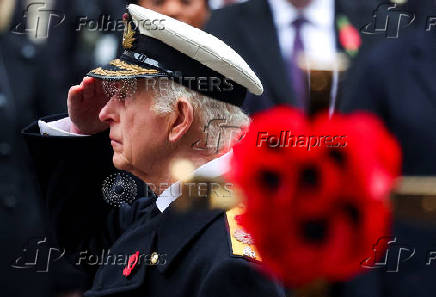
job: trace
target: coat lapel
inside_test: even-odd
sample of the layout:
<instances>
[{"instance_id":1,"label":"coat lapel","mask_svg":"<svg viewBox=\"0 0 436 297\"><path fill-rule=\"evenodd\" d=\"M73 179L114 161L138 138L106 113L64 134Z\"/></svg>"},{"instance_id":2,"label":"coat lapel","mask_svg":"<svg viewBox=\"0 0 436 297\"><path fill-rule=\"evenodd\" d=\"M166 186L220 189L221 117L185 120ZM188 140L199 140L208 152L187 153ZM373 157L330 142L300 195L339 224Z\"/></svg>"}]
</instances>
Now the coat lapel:
<instances>
[{"instance_id":1,"label":"coat lapel","mask_svg":"<svg viewBox=\"0 0 436 297\"><path fill-rule=\"evenodd\" d=\"M344 48L340 42L339 35L339 30L337 22L338 18L342 16L346 16L352 25L358 30L363 43L363 45L370 44L375 41L375 37L372 35L367 35L360 33L360 29L373 20L372 15L378 4L377 0L356 1L342 0L335 0L335 34L336 48L338 52L345 52Z\"/></svg>"},{"instance_id":2,"label":"coat lapel","mask_svg":"<svg viewBox=\"0 0 436 297\"><path fill-rule=\"evenodd\" d=\"M168 208L164 213L157 232L157 245L156 252L166 255L164 264L157 266L158 270L163 273L168 270L172 263L188 244L212 222L224 213L222 210L203 210L199 211L177 212L172 208Z\"/></svg>"}]
</instances>

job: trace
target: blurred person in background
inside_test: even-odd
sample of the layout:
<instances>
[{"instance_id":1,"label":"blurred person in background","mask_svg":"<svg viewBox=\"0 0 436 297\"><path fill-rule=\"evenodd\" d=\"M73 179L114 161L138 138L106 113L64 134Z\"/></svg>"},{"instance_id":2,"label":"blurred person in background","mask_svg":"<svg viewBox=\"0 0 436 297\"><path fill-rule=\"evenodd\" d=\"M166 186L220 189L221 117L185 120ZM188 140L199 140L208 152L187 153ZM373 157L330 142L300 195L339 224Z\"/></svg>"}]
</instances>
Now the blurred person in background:
<instances>
[{"instance_id":1,"label":"blurred person in background","mask_svg":"<svg viewBox=\"0 0 436 297\"><path fill-rule=\"evenodd\" d=\"M137 0L133 1L128 1L141 6L148 9L151 9L162 14L167 15L176 19L182 21L191 25L198 28L202 28L208 19L210 14L210 10L208 0L188 0L190 1L182 0Z\"/></svg>"},{"instance_id":2,"label":"blurred person in background","mask_svg":"<svg viewBox=\"0 0 436 297\"><path fill-rule=\"evenodd\" d=\"M0 157L0 210L1 226L0 239L2 243L0 263L0 281L1 295L18 297L39 296L43 297L52 296L52 273L36 272L45 264L40 262L49 247L44 240L48 238L48 234L44 221L44 217L37 199L37 187L29 165L30 161L26 146L20 134L21 129L25 123L37 116L65 111L66 107L62 97L57 96L60 89L45 78L48 71L48 66L44 57L44 43L38 42L28 34L19 34L19 29L16 25L27 27L31 26L30 21L22 17L28 3L24 1L1 0L0 5ZM36 262L35 266L27 265L33 258ZM24 254L23 248L27 249L27 254ZM38 248L39 256L35 257ZM36 241L43 241L39 245Z\"/></svg>"},{"instance_id":3,"label":"blurred person in background","mask_svg":"<svg viewBox=\"0 0 436 297\"><path fill-rule=\"evenodd\" d=\"M436 127L436 90L433 82L436 74L436 25L431 25L431 17L436 17L436 7L432 0L418 1L410 1L411 10L416 14L416 29L409 32L400 30L398 38L386 39L371 51L361 57L361 58L351 70L353 75L346 81L346 87L344 91L344 101L340 106L341 111L349 113L358 110L363 110L371 112L383 119L386 125L399 140L402 146L404 156L403 165L403 175L436 175L436 133L432 127Z\"/></svg>"},{"instance_id":4,"label":"blurred person in background","mask_svg":"<svg viewBox=\"0 0 436 297\"><path fill-rule=\"evenodd\" d=\"M244 108L250 113L261 111L278 104L287 104L307 110L308 105L307 88L304 82L308 77L298 68L297 61L299 54L305 54L317 60L328 60L337 52L347 53L349 59L354 59L357 52L351 53L349 46L340 40L340 34L348 34L350 39L355 40L359 52L368 47L375 39L358 33L358 29L366 24L371 20L372 12L377 6L377 1L323 0L251 0L228 6L213 12L205 30L217 36L227 42L243 56L254 69L264 83L265 91L261 99L254 100L250 95L247 99ZM333 108L336 103L332 100L329 105ZM334 81L335 89L339 81Z\"/></svg>"},{"instance_id":5,"label":"blurred person in background","mask_svg":"<svg viewBox=\"0 0 436 297\"><path fill-rule=\"evenodd\" d=\"M340 107L342 112L368 111L380 117L400 142L403 152L403 175L410 176L436 176L436 131L436 90L434 82L436 75L436 35L422 29L407 36L403 36L398 40L392 40L378 47L369 55L359 62L359 70L356 76L351 76L350 90ZM436 236L436 230L435 226L419 220L402 218L395 221L394 228L394 234L398 239L399 243L416 250L416 254L409 261L401 263L399 272L393 273L373 271L357 279L353 286L346 288L352 292L349 296L391 296L400 297L405 296L428 297L433 296L436 289L436 284L434 280L436 273L435 265L426 265L429 250L435 250ZM425 209L424 204L416 209L409 209L408 212L421 212L423 216L436 215L434 210Z\"/></svg>"},{"instance_id":6,"label":"blurred person in background","mask_svg":"<svg viewBox=\"0 0 436 297\"><path fill-rule=\"evenodd\" d=\"M48 55L55 57L58 63L53 63L49 73L56 82L63 87L63 92L60 96L63 98L65 93L68 92L69 86L82 80L83 76L89 69L108 62L116 56L119 49L119 36L124 28L116 25L122 22L122 16L119 12L123 9L126 4L126 0L114 0L110 1L100 0L78 0L74 1L62 0L56 0L52 5L54 11L59 12L65 18L61 24L50 31L48 42L51 46L47 50L49 51ZM61 68L57 66L61 63L66 66Z\"/></svg>"},{"instance_id":7,"label":"blurred person in background","mask_svg":"<svg viewBox=\"0 0 436 297\"><path fill-rule=\"evenodd\" d=\"M434 81L436 74L436 29L431 20L436 16L436 7L434 1L409 1L409 9L415 14L414 29L408 32L400 31L397 38L387 39L360 58L346 82L345 97L339 109L346 113L361 111L371 112L381 118L385 124L398 139L403 151L403 162L402 175L407 176L436 176L436 131L436 89ZM434 296L436 285L434 281L436 274L436 266L429 259L429 251L436 250L436 225L423 218L436 216L435 208L427 207L415 197L408 197L416 200L401 216L397 215L394 222L394 234L400 247L415 251L414 256L405 262L405 252L400 260L398 272L390 273L380 269L364 274L344 286L344 296L363 297L391 296L400 297L412 296L417 297L427 297ZM391 254L390 261L394 261L395 255Z\"/></svg>"}]
</instances>

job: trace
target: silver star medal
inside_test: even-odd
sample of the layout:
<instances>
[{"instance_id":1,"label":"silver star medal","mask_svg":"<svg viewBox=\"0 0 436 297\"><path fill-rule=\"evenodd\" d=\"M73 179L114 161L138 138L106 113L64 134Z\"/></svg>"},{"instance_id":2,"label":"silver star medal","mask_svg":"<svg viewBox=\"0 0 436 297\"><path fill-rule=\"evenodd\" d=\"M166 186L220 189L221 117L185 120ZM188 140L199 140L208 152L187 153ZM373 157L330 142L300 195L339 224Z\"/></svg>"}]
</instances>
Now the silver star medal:
<instances>
[{"instance_id":1,"label":"silver star medal","mask_svg":"<svg viewBox=\"0 0 436 297\"><path fill-rule=\"evenodd\" d=\"M124 203L131 204L135 199L137 195L137 186L133 178L127 174L123 172L119 172L111 175L106 178L103 183L102 188L103 197L106 202L112 206L116 207L120 207Z\"/></svg>"}]
</instances>

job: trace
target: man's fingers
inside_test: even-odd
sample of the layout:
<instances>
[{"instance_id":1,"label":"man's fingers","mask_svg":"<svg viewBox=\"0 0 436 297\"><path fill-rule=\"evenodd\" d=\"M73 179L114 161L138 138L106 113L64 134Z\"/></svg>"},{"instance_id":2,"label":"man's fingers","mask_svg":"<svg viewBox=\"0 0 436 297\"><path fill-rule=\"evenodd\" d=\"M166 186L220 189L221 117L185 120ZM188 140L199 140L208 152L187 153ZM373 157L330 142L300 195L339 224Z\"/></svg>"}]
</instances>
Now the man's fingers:
<instances>
[{"instance_id":1,"label":"man's fingers","mask_svg":"<svg viewBox=\"0 0 436 297\"><path fill-rule=\"evenodd\" d=\"M97 96L106 96L105 91L104 93L103 80L99 79L95 79L95 91Z\"/></svg>"},{"instance_id":2,"label":"man's fingers","mask_svg":"<svg viewBox=\"0 0 436 297\"><path fill-rule=\"evenodd\" d=\"M69 90L68 95L69 100L75 102L82 102L83 100L83 87L80 85L74 85L76 86L72 86Z\"/></svg>"},{"instance_id":3,"label":"man's fingers","mask_svg":"<svg viewBox=\"0 0 436 297\"><path fill-rule=\"evenodd\" d=\"M90 77L85 77L82 82L83 90L83 95L85 100L88 99L95 97L94 79Z\"/></svg>"},{"instance_id":4,"label":"man's fingers","mask_svg":"<svg viewBox=\"0 0 436 297\"><path fill-rule=\"evenodd\" d=\"M96 101L102 108L110 99L107 93L105 92L103 84L103 80L99 79L95 79L94 82L95 80L94 86L95 84L95 91Z\"/></svg>"}]
</instances>

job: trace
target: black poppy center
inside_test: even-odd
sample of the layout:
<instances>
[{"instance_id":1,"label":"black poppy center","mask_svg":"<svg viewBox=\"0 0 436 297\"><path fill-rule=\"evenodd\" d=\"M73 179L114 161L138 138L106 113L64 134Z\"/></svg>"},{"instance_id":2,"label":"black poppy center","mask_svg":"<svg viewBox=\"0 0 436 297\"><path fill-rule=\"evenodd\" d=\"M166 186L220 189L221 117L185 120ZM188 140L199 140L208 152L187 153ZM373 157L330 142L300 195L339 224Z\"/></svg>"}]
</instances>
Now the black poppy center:
<instances>
[{"instance_id":1,"label":"black poppy center","mask_svg":"<svg viewBox=\"0 0 436 297\"><path fill-rule=\"evenodd\" d=\"M278 173L273 171L268 170L264 170L260 172L260 177L261 183L265 186L270 190L275 190L279 187L280 183L280 177Z\"/></svg>"},{"instance_id":2,"label":"black poppy center","mask_svg":"<svg viewBox=\"0 0 436 297\"><path fill-rule=\"evenodd\" d=\"M345 203L342 207L342 208L345 213L350 219L354 225L358 225L360 222L361 218L359 209L354 205L350 203Z\"/></svg>"},{"instance_id":3,"label":"black poppy center","mask_svg":"<svg viewBox=\"0 0 436 297\"><path fill-rule=\"evenodd\" d=\"M346 158L345 154L344 152L337 149L333 149L329 150L328 154L331 159L340 166L345 166Z\"/></svg>"},{"instance_id":4,"label":"black poppy center","mask_svg":"<svg viewBox=\"0 0 436 297\"><path fill-rule=\"evenodd\" d=\"M320 174L318 168L314 166L309 166L307 167L302 169L301 173L300 174L300 184L305 187L317 187L319 184Z\"/></svg>"},{"instance_id":5,"label":"black poppy center","mask_svg":"<svg viewBox=\"0 0 436 297\"><path fill-rule=\"evenodd\" d=\"M302 223L302 231L304 240L309 243L314 244L322 244L325 240L327 236L328 227L328 223L327 219L318 219L314 220L309 220L305 222Z\"/></svg>"}]
</instances>

